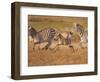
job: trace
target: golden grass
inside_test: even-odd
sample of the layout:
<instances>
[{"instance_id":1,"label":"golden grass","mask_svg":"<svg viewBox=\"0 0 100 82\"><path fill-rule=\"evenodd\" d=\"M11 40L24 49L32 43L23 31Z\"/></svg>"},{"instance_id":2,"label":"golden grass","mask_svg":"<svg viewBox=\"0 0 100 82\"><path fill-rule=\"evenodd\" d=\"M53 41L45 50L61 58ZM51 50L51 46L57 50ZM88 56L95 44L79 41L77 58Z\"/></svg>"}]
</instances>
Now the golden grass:
<instances>
[{"instance_id":1,"label":"golden grass","mask_svg":"<svg viewBox=\"0 0 100 82\"><path fill-rule=\"evenodd\" d=\"M38 66L53 65L59 65L74 64L86 64L87 62L87 48L79 49L77 51L73 52L73 49L72 49L67 46L60 46L60 48L56 50L48 50L50 49L46 50L37 50L36 48L35 52L32 47L32 46L31 42L29 45L29 49L28 54L29 54L28 59L28 65L31 66Z\"/></svg>"},{"instance_id":2,"label":"golden grass","mask_svg":"<svg viewBox=\"0 0 100 82\"><path fill-rule=\"evenodd\" d=\"M73 23L78 23L82 25L83 25L84 28L87 28L88 24L87 25L88 18L86 17L75 17L61 16L38 16L34 15L36 16L32 15L29 15L28 18L28 25L32 26L33 27L38 31L44 28L50 27L55 28L62 31L65 31L66 29L69 30L73 27Z\"/></svg>"}]
</instances>

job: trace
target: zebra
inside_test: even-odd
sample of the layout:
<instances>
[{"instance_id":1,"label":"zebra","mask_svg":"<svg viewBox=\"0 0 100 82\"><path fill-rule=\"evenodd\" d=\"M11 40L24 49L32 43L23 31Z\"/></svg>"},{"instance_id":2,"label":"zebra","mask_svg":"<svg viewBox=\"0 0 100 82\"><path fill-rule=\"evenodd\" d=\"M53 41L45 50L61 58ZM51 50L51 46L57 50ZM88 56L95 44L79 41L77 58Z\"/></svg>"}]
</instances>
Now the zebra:
<instances>
[{"instance_id":1,"label":"zebra","mask_svg":"<svg viewBox=\"0 0 100 82\"><path fill-rule=\"evenodd\" d=\"M80 42L81 46L83 43L87 44L88 42L88 30L85 30L81 24L75 23L74 22L73 32L77 32L80 37Z\"/></svg>"},{"instance_id":2,"label":"zebra","mask_svg":"<svg viewBox=\"0 0 100 82\"><path fill-rule=\"evenodd\" d=\"M35 49L35 45L38 44L45 43L43 42L48 42L48 43L44 48L44 49L48 49L51 44L53 39L55 38L56 40L55 34L56 36L57 32L55 29L48 27L50 28L45 28L37 32L33 31L36 33L32 33L31 37L32 36L33 36L34 42L33 49Z\"/></svg>"},{"instance_id":3,"label":"zebra","mask_svg":"<svg viewBox=\"0 0 100 82\"><path fill-rule=\"evenodd\" d=\"M36 36L37 32L32 26L28 26L28 40L32 42L34 37Z\"/></svg>"},{"instance_id":4,"label":"zebra","mask_svg":"<svg viewBox=\"0 0 100 82\"><path fill-rule=\"evenodd\" d=\"M61 33L60 32L60 36L62 44L63 45L71 45L72 41L72 39L73 33L69 31L70 32L65 31Z\"/></svg>"},{"instance_id":5,"label":"zebra","mask_svg":"<svg viewBox=\"0 0 100 82\"><path fill-rule=\"evenodd\" d=\"M58 32L57 36L56 34L55 37L56 35L56 39L57 40L53 39L51 44L49 48L53 50L58 49L60 49L58 48L62 45L65 45L69 47L70 48L75 52L73 47L72 42L73 33L69 31L70 32L65 31L63 32Z\"/></svg>"},{"instance_id":6,"label":"zebra","mask_svg":"<svg viewBox=\"0 0 100 82\"><path fill-rule=\"evenodd\" d=\"M28 35L34 37L37 33L37 32L32 26L28 26Z\"/></svg>"},{"instance_id":7,"label":"zebra","mask_svg":"<svg viewBox=\"0 0 100 82\"><path fill-rule=\"evenodd\" d=\"M62 45L67 45L71 50L72 48L73 52L75 52L74 48L72 44L73 33L70 31L66 31L62 33L61 32L62 38L60 39L64 39L62 41Z\"/></svg>"},{"instance_id":8,"label":"zebra","mask_svg":"<svg viewBox=\"0 0 100 82\"><path fill-rule=\"evenodd\" d=\"M44 48L43 46L43 49L49 49L49 47L50 47L52 43L56 42L55 47L57 45L58 48L59 46L60 45L69 45L70 46L72 42L71 41L72 36L72 32L64 32L66 31L62 32L62 33L57 30L53 28L48 27L50 28L45 28L37 32L34 28L30 26L28 34L33 38L33 50L35 50L35 46L38 44L39 45L46 44Z\"/></svg>"}]
</instances>

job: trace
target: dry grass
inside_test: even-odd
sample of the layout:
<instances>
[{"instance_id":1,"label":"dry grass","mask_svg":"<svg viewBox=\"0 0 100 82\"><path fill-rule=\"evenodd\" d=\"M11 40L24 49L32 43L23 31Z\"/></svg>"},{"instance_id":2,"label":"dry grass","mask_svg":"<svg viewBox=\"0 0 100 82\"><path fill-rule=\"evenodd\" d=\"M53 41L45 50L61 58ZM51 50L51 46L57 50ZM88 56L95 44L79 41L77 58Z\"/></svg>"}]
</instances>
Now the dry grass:
<instances>
[{"instance_id":1,"label":"dry grass","mask_svg":"<svg viewBox=\"0 0 100 82\"><path fill-rule=\"evenodd\" d=\"M67 46L60 46L60 48L56 50L48 50L50 49L46 50L35 50L35 52L32 48L32 44L30 42L29 47L29 51L28 55L29 53L28 60L28 65L31 66L38 66L53 65L59 65L74 64L86 64L87 62L87 48L79 49L77 51L73 52L73 49L72 49Z\"/></svg>"},{"instance_id":2,"label":"dry grass","mask_svg":"<svg viewBox=\"0 0 100 82\"><path fill-rule=\"evenodd\" d=\"M33 27L38 31L44 28L50 27L55 28L61 31L64 31L69 30L73 27L73 23L78 23L82 25L83 25L84 28L87 28L88 24L87 25L88 18L86 17L74 17L60 16L39 16L29 15L28 18L28 25L32 26Z\"/></svg>"}]
</instances>

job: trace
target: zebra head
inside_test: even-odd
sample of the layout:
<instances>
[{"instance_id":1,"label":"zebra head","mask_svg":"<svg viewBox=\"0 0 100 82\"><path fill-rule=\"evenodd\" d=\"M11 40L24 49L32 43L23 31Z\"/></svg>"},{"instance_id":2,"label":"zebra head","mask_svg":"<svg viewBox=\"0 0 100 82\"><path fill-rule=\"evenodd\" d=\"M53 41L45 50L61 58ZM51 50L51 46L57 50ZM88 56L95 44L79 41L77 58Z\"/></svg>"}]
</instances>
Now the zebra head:
<instances>
[{"instance_id":1,"label":"zebra head","mask_svg":"<svg viewBox=\"0 0 100 82\"><path fill-rule=\"evenodd\" d=\"M57 39L58 41L60 37L60 33L56 31L55 30L55 34L53 40L57 41Z\"/></svg>"},{"instance_id":2,"label":"zebra head","mask_svg":"<svg viewBox=\"0 0 100 82\"><path fill-rule=\"evenodd\" d=\"M32 26L28 26L28 35L32 37L36 36L37 32Z\"/></svg>"},{"instance_id":3,"label":"zebra head","mask_svg":"<svg viewBox=\"0 0 100 82\"><path fill-rule=\"evenodd\" d=\"M74 22L73 32L75 32L80 36L81 42L82 43L83 42L87 43L88 41L88 30L85 30L81 24L75 23Z\"/></svg>"},{"instance_id":4,"label":"zebra head","mask_svg":"<svg viewBox=\"0 0 100 82\"><path fill-rule=\"evenodd\" d=\"M29 30L33 27L30 26L28 26L28 30Z\"/></svg>"},{"instance_id":5,"label":"zebra head","mask_svg":"<svg viewBox=\"0 0 100 82\"><path fill-rule=\"evenodd\" d=\"M84 30L83 26L81 24L75 23L74 24L72 30L72 32L75 32L79 34L79 36L83 36Z\"/></svg>"}]
</instances>

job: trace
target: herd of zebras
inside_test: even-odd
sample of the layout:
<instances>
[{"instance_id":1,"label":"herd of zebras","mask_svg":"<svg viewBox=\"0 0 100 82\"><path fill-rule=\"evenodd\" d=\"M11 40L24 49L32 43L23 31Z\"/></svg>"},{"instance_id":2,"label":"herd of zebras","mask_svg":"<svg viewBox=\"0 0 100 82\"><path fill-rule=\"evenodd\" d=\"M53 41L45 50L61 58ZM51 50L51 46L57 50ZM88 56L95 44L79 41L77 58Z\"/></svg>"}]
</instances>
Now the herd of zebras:
<instances>
[{"instance_id":1,"label":"herd of zebras","mask_svg":"<svg viewBox=\"0 0 100 82\"><path fill-rule=\"evenodd\" d=\"M72 31L66 32L67 31L61 32L56 29L50 27L46 28L43 29L37 32L32 26L29 26L28 29L28 35L30 40L30 37L33 42L33 44L32 44L34 51L35 49L35 47L37 44L40 45L44 43L46 43L46 45L41 48L44 49L46 49L44 50L50 49L50 48L54 41L55 47L53 48L58 47L61 45L66 45L71 48L73 48L74 47L72 41L73 33L75 33L75 32L79 35L80 39L80 45L81 47L83 43L87 45L88 41L88 30L85 30L82 25L78 24L79 23L74 23Z\"/></svg>"}]
</instances>

